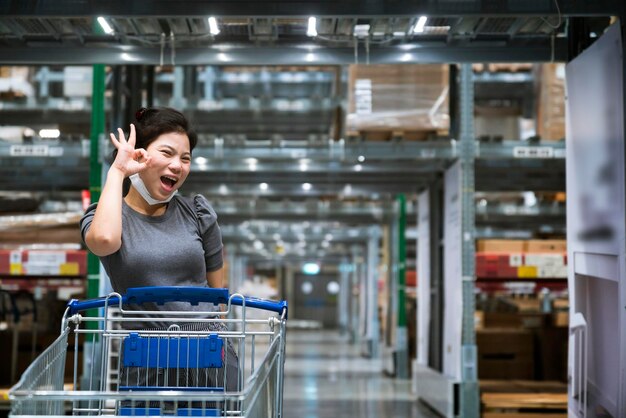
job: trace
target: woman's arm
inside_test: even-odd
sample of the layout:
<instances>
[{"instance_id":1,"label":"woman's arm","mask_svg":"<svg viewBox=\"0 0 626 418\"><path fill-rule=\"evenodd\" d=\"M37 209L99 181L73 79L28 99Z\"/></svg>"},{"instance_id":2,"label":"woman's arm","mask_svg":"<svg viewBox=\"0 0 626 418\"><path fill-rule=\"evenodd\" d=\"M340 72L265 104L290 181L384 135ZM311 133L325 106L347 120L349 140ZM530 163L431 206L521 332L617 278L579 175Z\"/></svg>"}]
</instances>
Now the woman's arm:
<instances>
[{"instance_id":1,"label":"woman's arm","mask_svg":"<svg viewBox=\"0 0 626 418\"><path fill-rule=\"evenodd\" d=\"M150 159L144 149L134 149L136 140L135 127L131 123L129 137L127 141L122 130L118 128L119 140L111 133L111 140L117 151L116 158L108 172L106 180L91 224L85 236L85 242L90 251L100 257L109 255L117 251L121 245L122 221L122 188L124 179L128 176L141 171L147 167ZM144 161L139 162L140 158Z\"/></svg>"},{"instance_id":2,"label":"woman's arm","mask_svg":"<svg viewBox=\"0 0 626 418\"><path fill-rule=\"evenodd\" d=\"M223 283L224 269L223 267L218 270L211 272L207 272L207 275L206 275L208 286L212 288L223 288Z\"/></svg>"}]
</instances>

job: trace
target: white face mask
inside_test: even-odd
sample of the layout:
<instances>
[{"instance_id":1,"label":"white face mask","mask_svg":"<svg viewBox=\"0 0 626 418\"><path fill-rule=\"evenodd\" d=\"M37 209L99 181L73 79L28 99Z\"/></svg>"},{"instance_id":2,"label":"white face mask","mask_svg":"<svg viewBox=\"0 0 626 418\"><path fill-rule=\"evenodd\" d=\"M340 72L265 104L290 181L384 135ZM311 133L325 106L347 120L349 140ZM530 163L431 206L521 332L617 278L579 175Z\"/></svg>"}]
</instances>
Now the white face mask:
<instances>
[{"instance_id":1,"label":"white face mask","mask_svg":"<svg viewBox=\"0 0 626 418\"><path fill-rule=\"evenodd\" d=\"M163 200L157 200L152 197L146 187L143 181L139 175L139 173L134 174L129 177L133 186L139 193L143 198L149 205L154 205L166 203L168 202L177 194L178 190L176 190L167 198Z\"/></svg>"}]
</instances>

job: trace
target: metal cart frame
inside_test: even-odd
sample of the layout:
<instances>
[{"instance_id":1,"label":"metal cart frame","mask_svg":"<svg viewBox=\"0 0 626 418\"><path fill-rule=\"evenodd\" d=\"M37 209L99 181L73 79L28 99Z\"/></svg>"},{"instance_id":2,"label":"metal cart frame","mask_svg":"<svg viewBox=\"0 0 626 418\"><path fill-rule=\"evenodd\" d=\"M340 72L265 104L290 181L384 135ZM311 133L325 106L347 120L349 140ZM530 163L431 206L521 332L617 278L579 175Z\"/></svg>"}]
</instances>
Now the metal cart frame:
<instances>
[{"instance_id":1,"label":"metal cart frame","mask_svg":"<svg viewBox=\"0 0 626 418\"><path fill-rule=\"evenodd\" d=\"M79 415L273 417L282 418L282 403L287 303L270 301L247 297L237 294L229 295L228 290L194 287L149 287L129 289L124 296L114 293L102 298L83 301L70 301L63 318L60 336L32 363L9 393L12 406L10 416L14 418L37 415L52 416ZM193 305L206 302L225 305L227 309L220 311L129 310L128 305L136 306L152 303L161 305L169 302L187 302ZM237 390L226 389L233 386L226 381L229 345L237 354ZM188 373L217 373L221 366L223 378L215 378L210 385L197 379L193 385L179 377ZM131 384L121 381L120 369L136 365L145 377ZM143 322L147 325L156 322L169 324L166 329L129 329L123 326ZM250 319L246 314L250 308L279 314L265 319ZM79 378L80 347L89 370ZM65 381L66 367L74 369L70 387ZM66 364L69 347L74 349L73 364ZM98 316L84 316L83 311L99 308ZM197 324L209 326L186 328L179 324ZM177 376L168 381L168 373ZM151 375L157 376L154 385Z\"/></svg>"}]
</instances>

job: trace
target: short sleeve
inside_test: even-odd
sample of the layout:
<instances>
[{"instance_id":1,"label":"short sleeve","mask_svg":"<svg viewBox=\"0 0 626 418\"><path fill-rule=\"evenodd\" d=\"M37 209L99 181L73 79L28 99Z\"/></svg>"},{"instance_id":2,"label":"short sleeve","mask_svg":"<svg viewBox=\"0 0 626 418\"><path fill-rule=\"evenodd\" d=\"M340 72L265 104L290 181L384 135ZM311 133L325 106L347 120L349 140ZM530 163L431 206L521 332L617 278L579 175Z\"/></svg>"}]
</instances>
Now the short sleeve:
<instances>
[{"instance_id":1,"label":"short sleeve","mask_svg":"<svg viewBox=\"0 0 626 418\"><path fill-rule=\"evenodd\" d=\"M96 211L97 203L92 203L86 210L79 223L81 235L83 243L85 243L86 234L90 227Z\"/></svg>"},{"instance_id":2,"label":"short sleeve","mask_svg":"<svg viewBox=\"0 0 626 418\"><path fill-rule=\"evenodd\" d=\"M197 194L194 198L195 209L198 221L199 231L203 244L207 272L212 272L220 269L223 265L223 248L221 232L217 220L217 215L204 196Z\"/></svg>"}]
</instances>

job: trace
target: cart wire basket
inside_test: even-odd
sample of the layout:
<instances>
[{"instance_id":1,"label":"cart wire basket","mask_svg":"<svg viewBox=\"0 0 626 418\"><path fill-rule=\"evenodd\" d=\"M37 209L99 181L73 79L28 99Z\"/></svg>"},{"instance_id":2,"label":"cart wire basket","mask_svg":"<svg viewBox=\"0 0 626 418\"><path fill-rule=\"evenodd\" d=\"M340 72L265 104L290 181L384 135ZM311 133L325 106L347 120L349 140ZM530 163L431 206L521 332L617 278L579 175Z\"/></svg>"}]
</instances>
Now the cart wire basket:
<instances>
[{"instance_id":1,"label":"cart wire basket","mask_svg":"<svg viewBox=\"0 0 626 418\"><path fill-rule=\"evenodd\" d=\"M63 317L60 335L43 353L36 358L9 392L11 403L10 417L79 415L141 416L282 417L282 403L287 305L285 301L272 301L229 294L228 289L216 289L201 287L145 287L128 289L124 296L114 292L103 298L69 302ZM84 311L98 312L87 316Z\"/></svg>"}]
</instances>

